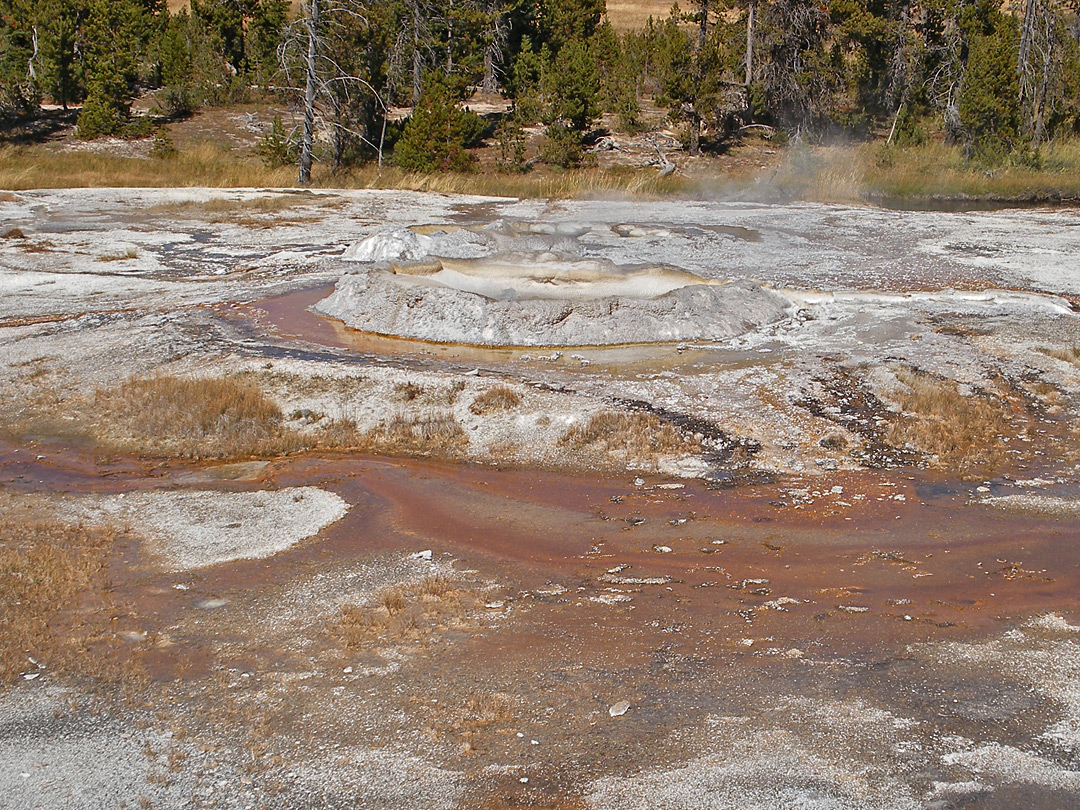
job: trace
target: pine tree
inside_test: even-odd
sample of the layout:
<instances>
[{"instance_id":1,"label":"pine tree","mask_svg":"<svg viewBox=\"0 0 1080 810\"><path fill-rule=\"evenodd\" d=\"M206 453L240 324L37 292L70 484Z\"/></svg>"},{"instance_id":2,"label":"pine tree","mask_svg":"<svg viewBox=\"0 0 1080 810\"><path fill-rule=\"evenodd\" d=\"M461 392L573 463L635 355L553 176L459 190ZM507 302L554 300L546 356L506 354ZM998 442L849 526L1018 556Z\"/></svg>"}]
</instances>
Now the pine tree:
<instances>
[{"instance_id":1,"label":"pine tree","mask_svg":"<svg viewBox=\"0 0 1080 810\"><path fill-rule=\"evenodd\" d=\"M86 138L124 134L129 123L131 102L135 88L139 57L149 34L149 11L147 5L136 0L90 0L84 32L87 81L87 97L78 119L79 137Z\"/></svg>"},{"instance_id":2,"label":"pine tree","mask_svg":"<svg viewBox=\"0 0 1080 810\"><path fill-rule=\"evenodd\" d=\"M40 46L33 4L26 0L0 0L0 114L7 113L29 114L39 106L41 93L40 68Z\"/></svg>"},{"instance_id":3,"label":"pine tree","mask_svg":"<svg viewBox=\"0 0 1080 810\"><path fill-rule=\"evenodd\" d=\"M402 134L394 149L394 160L399 167L408 171L428 172L443 171L468 172L475 167L476 157L467 150L479 141L485 128L483 121L473 113L460 109L451 83L444 77L433 73L426 82L419 101L406 123Z\"/></svg>"},{"instance_id":4,"label":"pine tree","mask_svg":"<svg viewBox=\"0 0 1080 810\"><path fill-rule=\"evenodd\" d=\"M247 64L256 82L260 84L270 84L278 72L278 51L282 44L290 10L288 0L260 0L252 11L247 27L248 33L245 43Z\"/></svg>"},{"instance_id":5,"label":"pine tree","mask_svg":"<svg viewBox=\"0 0 1080 810\"><path fill-rule=\"evenodd\" d=\"M655 30L654 39L657 67L661 88L657 102L668 108L673 119L685 121L690 127L690 155L699 155L702 124L707 118L715 116L722 103L723 80L719 44L710 33L710 2L701 0L695 13L691 15L683 15L676 5L667 20ZM684 26L687 21L695 23L691 31Z\"/></svg>"},{"instance_id":6,"label":"pine tree","mask_svg":"<svg viewBox=\"0 0 1080 810\"><path fill-rule=\"evenodd\" d=\"M1016 32L1010 20L998 19L996 28L989 33L980 33L972 37L964 85L958 101L959 113L963 127L965 143L972 156L987 162L998 162L1017 148L1021 122L1019 94L1019 80L1016 62Z\"/></svg>"}]
</instances>

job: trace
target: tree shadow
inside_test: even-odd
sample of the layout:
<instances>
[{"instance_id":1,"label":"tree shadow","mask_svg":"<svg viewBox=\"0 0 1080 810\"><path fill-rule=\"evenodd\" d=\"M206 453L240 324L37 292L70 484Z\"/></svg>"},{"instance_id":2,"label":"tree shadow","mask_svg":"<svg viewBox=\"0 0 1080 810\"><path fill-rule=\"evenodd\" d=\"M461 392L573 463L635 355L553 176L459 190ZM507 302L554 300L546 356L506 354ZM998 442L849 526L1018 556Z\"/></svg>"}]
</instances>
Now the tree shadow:
<instances>
[{"instance_id":1,"label":"tree shadow","mask_svg":"<svg viewBox=\"0 0 1080 810\"><path fill-rule=\"evenodd\" d=\"M15 145L33 145L55 140L70 132L75 126L78 115L78 109L67 110L43 110L31 115L0 117L0 143Z\"/></svg>"}]
</instances>

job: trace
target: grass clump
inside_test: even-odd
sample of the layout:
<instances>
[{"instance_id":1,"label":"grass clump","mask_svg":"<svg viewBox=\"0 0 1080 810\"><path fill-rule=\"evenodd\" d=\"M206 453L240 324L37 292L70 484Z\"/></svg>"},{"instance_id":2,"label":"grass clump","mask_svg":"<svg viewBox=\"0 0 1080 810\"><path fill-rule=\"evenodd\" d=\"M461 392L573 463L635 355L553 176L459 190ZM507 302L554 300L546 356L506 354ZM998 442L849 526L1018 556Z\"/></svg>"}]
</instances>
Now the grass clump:
<instances>
[{"instance_id":1,"label":"grass clump","mask_svg":"<svg viewBox=\"0 0 1080 810\"><path fill-rule=\"evenodd\" d=\"M424 387L410 381L395 384L394 391L399 399L404 402L411 402L421 397L424 393Z\"/></svg>"},{"instance_id":2,"label":"grass clump","mask_svg":"<svg viewBox=\"0 0 1080 810\"><path fill-rule=\"evenodd\" d=\"M482 415L515 409L522 403L522 397L520 393L505 385L496 385L479 394L469 406L469 411L475 415Z\"/></svg>"},{"instance_id":3,"label":"grass clump","mask_svg":"<svg viewBox=\"0 0 1080 810\"><path fill-rule=\"evenodd\" d=\"M509 694L498 692L478 692L469 696L465 703L465 713L464 720L469 727L485 727L491 725L511 722L514 718L514 700Z\"/></svg>"},{"instance_id":4,"label":"grass clump","mask_svg":"<svg viewBox=\"0 0 1080 810\"><path fill-rule=\"evenodd\" d=\"M419 414L399 413L388 421L360 436L358 449L390 455L456 456L468 445L468 438L461 426L449 411L433 411Z\"/></svg>"},{"instance_id":5,"label":"grass clump","mask_svg":"<svg viewBox=\"0 0 1080 810\"><path fill-rule=\"evenodd\" d=\"M119 538L112 527L69 524L43 512L28 501L0 495L4 520L0 522L0 622L0 683L14 682L21 674L37 670L30 658L52 670L76 654L85 642L77 612L89 597L109 590L105 568Z\"/></svg>"},{"instance_id":6,"label":"grass clump","mask_svg":"<svg viewBox=\"0 0 1080 810\"><path fill-rule=\"evenodd\" d=\"M426 641L437 630L453 624L463 624L479 605L479 596L473 590L458 587L452 579L444 575L431 575L413 583L392 585L377 592L367 604L348 603L342 606L330 624L329 631L343 648L349 650L360 649L378 644Z\"/></svg>"},{"instance_id":7,"label":"grass clump","mask_svg":"<svg viewBox=\"0 0 1080 810\"><path fill-rule=\"evenodd\" d=\"M1044 348L1040 349L1041 353L1052 358L1065 362L1080 368L1080 346L1074 346L1062 348Z\"/></svg>"},{"instance_id":8,"label":"grass clump","mask_svg":"<svg viewBox=\"0 0 1080 810\"><path fill-rule=\"evenodd\" d=\"M638 464L648 463L655 464L660 457L700 452L700 444L689 439L677 428L649 413L606 410L592 415L586 423L574 425L560 438L559 445L570 449L590 451Z\"/></svg>"},{"instance_id":9,"label":"grass clump","mask_svg":"<svg viewBox=\"0 0 1080 810\"><path fill-rule=\"evenodd\" d=\"M267 228L288 225L297 225L318 221L315 217L298 215L294 209L305 207L323 210L340 206L343 202L342 198L335 196L292 193L283 193L254 196L243 199L214 199L202 201L191 200L157 205L147 209L153 214L178 216L215 224L226 224L252 228Z\"/></svg>"},{"instance_id":10,"label":"grass clump","mask_svg":"<svg viewBox=\"0 0 1080 810\"><path fill-rule=\"evenodd\" d=\"M1008 449L1003 437L1015 431L1001 402L984 394L963 394L956 383L917 370L901 369L895 374L899 386L889 395L902 409L900 417L889 424L886 439L893 446L914 448L930 456L936 465L950 467L962 476L978 475L994 470L1004 462Z\"/></svg>"},{"instance_id":11,"label":"grass clump","mask_svg":"<svg viewBox=\"0 0 1080 810\"><path fill-rule=\"evenodd\" d=\"M108 263L131 260L138 258L138 253L135 249L130 249L121 254L110 254L99 257L94 261L102 263Z\"/></svg>"},{"instance_id":12,"label":"grass clump","mask_svg":"<svg viewBox=\"0 0 1080 810\"><path fill-rule=\"evenodd\" d=\"M129 380L115 390L98 392L94 409L102 416L96 432L104 443L137 452L192 458L223 458L285 454L303 449L313 443L302 434L284 427L282 412L252 381L230 377L187 379L169 376Z\"/></svg>"}]
</instances>

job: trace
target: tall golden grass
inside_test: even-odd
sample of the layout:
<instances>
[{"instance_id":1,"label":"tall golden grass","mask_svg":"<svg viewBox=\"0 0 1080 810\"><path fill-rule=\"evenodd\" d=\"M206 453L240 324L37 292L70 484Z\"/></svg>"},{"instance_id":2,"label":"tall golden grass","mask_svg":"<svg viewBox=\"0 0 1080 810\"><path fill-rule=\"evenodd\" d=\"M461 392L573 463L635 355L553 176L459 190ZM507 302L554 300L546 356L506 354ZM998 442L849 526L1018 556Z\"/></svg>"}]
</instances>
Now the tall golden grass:
<instances>
[{"instance_id":1,"label":"tall golden grass","mask_svg":"<svg viewBox=\"0 0 1080 810\"><path fill-rule=\"evenodd\" d=\"M217 459L267 458L314 450L337 452L349 451L382 455L460 458L468 444L468 437L451 412L443 406L451 403L461 389L456 386L426 392L417 386L418 395L379 424L361 432L351 419L317 415L314 420L287 417L259 383L281 383L281 379L246 373L216 377L186 378L167 375L130 379L116 386L99 390L89 397L64 397L48 379L23 400L23 407L0 407L0 429L15 437L31 434L75 438L95 444L107 450L160 458ZM349 382L317 377L309 381L313 390L345 385Z\"/></svg>"},{"instance_id":2,"label":"tall golden grass","mask_svg":"<svg viewBox=\"0 0 1080 810\"><path fill-rule=\"evenodd\" d=\"M903 199L934 198L983 198L1007 201L1080 199L1080 139L1058 139L1041 148L1036 160L1028 163L1018 162L991 168L967 161L960 146L932 142L921 146L899 149L870 144L856 148L860 193Z\"/></svg>"},{"instance_id":3,"label":"tall golden grass","mask_svg":"<svg viewBox=\"0 0 1080 810\"><path fill-rule=\"evenodd\" d=\"M381 173L371 164L334 174L319 165L314 173L313 187L352 189L377 188L531 198L567 198L616 195L679 196L692 198L799 199L829 202L860 202L868 199L919 200L984 199L999 200L1080 199L1080 139L1063 138L1041 147L1036 160L989 168L967 161L960 147L932 141L920 146L886 147L879 142L839 146L791 146L778 165L768 169L731 171L722 160L696 163L694 171L661 178L653 168L614 167L510 174L487 172L475 174L415 174L387 166ZM268 168L254 156L201 142L185 148L169 159L149 159L76 151L62 152L39 146L0 146L0 188L13 190L66 187L292 187L297 175L292 167Z\"/></svg>"},{"instance_id":4,"label":"tall golden grass","mask_svg":"<svg viewBox=\"0 0 1080 810\"><path fill-rule=\"evenodd\" d=\"M230 377L188 379L169 376L160 376L147 379L131 379L117 388L98 391L93 410L97 417L95 432L99 441L116 448L145 454L195 458L228 458L250 456L280 455L305 449L315 442L285 426L280 408L252 381Z\"/></svg>"},{"instance_id":5,"label":"tall golden grass","mask_svg":"<svg viewBox=\"0 0 1080 810\"><path fill-rule=\"evenodd\" d=\"M691 440L675 427L650 413L604 410L593 415L583 424L573 425L559 440L560 446L610 457L638 464L655 464L660 457L681 454L701 452L700 444Z\"/></svg>"},{"instance_id":6,"label":"tall golden grass","mask_svg":"<svg viewBox=\"0 0 1080 810\"><path fill-rule=\"evenodd\" d=\"M901 417L890 424L887 439L892 445L912 447L934 457L937 466L947 467L964 477L987 474L999 468L1006 459L1008 444L1002 440L1016 431L1001 400L975 393L965 396L955 382L938 378L924 372L902 369L896 373L899 386L889 395L903 410Z\"/></svg>"},{"instance_id":7,"label":"tall golden grass","mask_svg":"<svg viewBox=\"0 0 1080 810\"><path fill-rule=\"evenodd\" d=\"M109 527L68 524L50 515L31 499L0 494L0 594L0 683L10 683L24 673L38 670L30 658L52 671L76 658L86 629L78 615L78 608L90 594L103 592L107 588L106 567L117 541L117 532Z\"/></svg>"},{"instance_id":8,"label":"tall golden grass","mask_svg":"<svg viewBox=\"0 0 1080 810\"><path fill-rule=\"evenodd\" d=\"M85 152L60 152L32 146L0 146L0 188L14 190L95 187L146 187L287 188L296 185L296 171L290 167L268 169L257 159L211 145L199 144L184 149L171 159L153 160ZM654 169L605 171L584 169L554 173L510 174L489 173L471 174L417 174L387 166L382 172L369 165L334 174L320 167L313 173L313 188L370 189L389 189L534 198L566 198L616 193L642 195L694 194L700 187L698 179L679 176L660 178Z\"/></svg>"},{"instance_id":9,"label":"tall golden grass","mask_svg":"<svg viewBox=\"0 0 1080 810\"><path fill-rule=\"evenodd\" d=\"M171 159L151 160L77 151L59 152L32 146L0 146L0 188L19 190L43 188L122 187L286 187L295 184L295 170L288 168L269 169L255 158L243 157L220 147L202 144L184 150Z\"/></svg>"}]
</instances>

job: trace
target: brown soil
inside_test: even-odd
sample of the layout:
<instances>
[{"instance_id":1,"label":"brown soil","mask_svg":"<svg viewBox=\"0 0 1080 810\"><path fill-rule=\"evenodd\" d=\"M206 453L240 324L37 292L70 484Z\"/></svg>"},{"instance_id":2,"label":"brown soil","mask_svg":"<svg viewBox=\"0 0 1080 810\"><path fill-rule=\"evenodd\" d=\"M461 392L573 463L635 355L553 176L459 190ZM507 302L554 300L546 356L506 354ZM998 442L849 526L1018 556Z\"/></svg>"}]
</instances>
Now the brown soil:
<instances>
[{"instance_id":1,"label":"brown soil","mask_svg":"<svg viewBox=\"0 0 1080 810\"><path fill-rule=\"evenodd\" d=\"M353 457L306 457L271 463L256 480L220 483L234 489L321 484L355 505L347 517L315 538L269 560L236 562L198 571L177 591L170 577L134 564L112 571L112 600L124 607L121 630L145 633L150 641L135 647L128 671L154 677L146 699L161 691L178 707L176 721L197 729L202 722L233 728L256 753L298 736L318 746L335 742L380 745L420 730L442 753L445 764L465 771L471 785L462 807L575 806L590 778L633 771L647 763L677 762L692 752L672 743L672 731L694 725L711 711L752 714L779 693L858 692L871 702L923 715L941 733L964 733L968 720L930 704L912 707L891 671L911 659L913 643L986 638L1022 617L1049 611L1075 615L1080 607L1080 545L1062 542L1062 524L1040 518L995 514L939 492L943 481L867 472L831 477L852 507L823 499L799 509L785 499L786 488L823 483L794 481L717 491L696 483L672 490L583 476ZM375 634L343 649L332 606L289 598L296 588L420 549L474 572L452 584L406 586L376 597L386 614L421 603L414 623ZM100 468L85 454L56 447L0 445L0 481L12 491L116 491L163 485L204 468L170 464L150 470L147 464L122 458ZM397 674L341 684L342 667L385 664L392 654L406 656ZM315 671L284 705L275 699L283 673ZM522 789L517 768L493 778L483 768L510 761L529 771L529 790ZM381 716L361 738L340 712ZM606 708L623 699L634 708L618 722L609 722ZM284 629L259 617L289 604ZM219 688L232 671L253 674L227 691ZM199 606L210 596L228 607L210 612ZM260 695L267 704L253 716L249 701ZM518 733L542 743L523 750Z\"/></svg>"}]
</instances>

